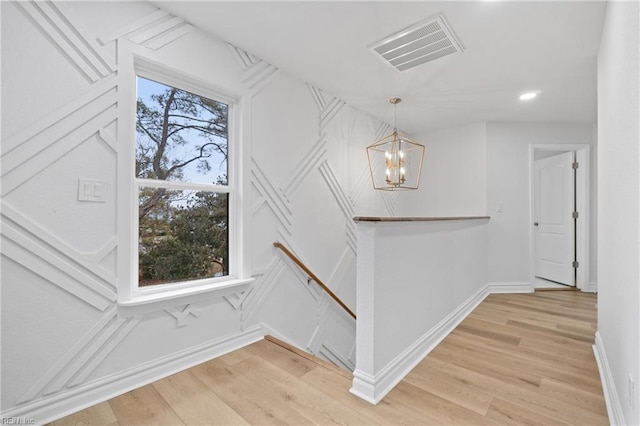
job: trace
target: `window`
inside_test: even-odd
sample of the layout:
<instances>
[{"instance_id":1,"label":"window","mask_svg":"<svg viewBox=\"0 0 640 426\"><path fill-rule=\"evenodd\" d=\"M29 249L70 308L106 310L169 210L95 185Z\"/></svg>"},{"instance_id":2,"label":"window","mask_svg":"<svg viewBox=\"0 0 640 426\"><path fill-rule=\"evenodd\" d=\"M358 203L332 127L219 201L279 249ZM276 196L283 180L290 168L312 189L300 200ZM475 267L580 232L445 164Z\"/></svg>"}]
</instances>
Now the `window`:
<instances>
[{"instance_id":1,"label":"window","mask_svg":"<svg viewBox=\"0 0 640 426\"><path fill-rule=\"evenodd\" d=\"M135 186L137 210L138 287L144 287L201 280L213 281L230 275L233 264L230 260L230 215L233 209L229 201L234 194L229 183L229 104L143 77L137 76L135 172Z\"/></svg>"}]
</instances>

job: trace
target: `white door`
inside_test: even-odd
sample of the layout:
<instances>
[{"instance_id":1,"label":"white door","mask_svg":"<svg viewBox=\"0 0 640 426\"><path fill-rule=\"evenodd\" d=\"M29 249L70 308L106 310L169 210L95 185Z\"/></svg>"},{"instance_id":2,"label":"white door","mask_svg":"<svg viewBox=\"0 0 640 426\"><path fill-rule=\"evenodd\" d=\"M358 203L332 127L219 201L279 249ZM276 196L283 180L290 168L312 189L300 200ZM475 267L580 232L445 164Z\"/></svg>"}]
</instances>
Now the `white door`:
<instances>
[{"instance_id":1,"label":"white door","mask_svg":"<svg viewBox=\"0 0 640 426\"><path fill-rule=\"evenodd\" d=\"M574 161L574 151L561 154L535 161L534 202L535 266L535 276L575 287L575 272L573 266L575 258L575 220L573 216L575 205L575 174L572 165Z\"/></svg>"}]
</instances>

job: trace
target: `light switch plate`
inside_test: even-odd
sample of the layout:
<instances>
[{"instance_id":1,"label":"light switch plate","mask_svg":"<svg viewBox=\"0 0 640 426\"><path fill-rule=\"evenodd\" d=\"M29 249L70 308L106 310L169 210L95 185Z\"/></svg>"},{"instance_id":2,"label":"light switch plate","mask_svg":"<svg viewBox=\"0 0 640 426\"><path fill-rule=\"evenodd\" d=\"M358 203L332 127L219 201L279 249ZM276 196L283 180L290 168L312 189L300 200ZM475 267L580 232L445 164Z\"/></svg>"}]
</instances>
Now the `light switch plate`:
<instances>
[{"instance_id":1,"label":"light switch plate","mask_svg":"<svg viewBox=\"0 0 640 426\"><path fill-rule=\"evenodd\" d=\"M107 202L107 183L106 181L91 179L79 178L78 183L78 201L95 202Z\"/></svg>"}]
</instances>

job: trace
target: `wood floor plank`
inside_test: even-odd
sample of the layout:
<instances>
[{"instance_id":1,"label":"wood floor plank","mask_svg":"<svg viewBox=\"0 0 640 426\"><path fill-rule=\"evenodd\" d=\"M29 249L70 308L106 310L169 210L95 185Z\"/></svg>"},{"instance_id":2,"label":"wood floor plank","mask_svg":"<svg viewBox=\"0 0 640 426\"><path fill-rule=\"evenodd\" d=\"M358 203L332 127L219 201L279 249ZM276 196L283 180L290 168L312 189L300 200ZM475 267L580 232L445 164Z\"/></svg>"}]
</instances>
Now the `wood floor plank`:
<instances>
[{"instance_id":1,"label":"wood floor plank","mask_svg":"<svg viewBox=\"0 0 640 426\"><path fill-rule=\"evenodd\" d=\"M554 418L544 416L535 410L530 410L503 400L499 398L495 398L488 411L487 417L491 418L504 425L523 426L537 426L541 425L558 426L566 426L570 424Z\"/></svg>"},{"instance_id":2,"label":"wood floor plank","mask_svg":"<svg viewBox=\"0 0 640 426\"><path fill-rule=\"evenodd\" d=\"M76 413L65 417L51 423L49 424L54 426L69 425L95 425L114 426L118 425L118 421L108 401L103 402Z\"/></svg>"},{"instance_id":3,"label":"wood floor plank","mask_svg":"<svg viewBox=\"0 0 640 426\"><path fill-rule=\"evenodd\" d=\"M606 416L607 413L602 392L595 392L591 389L587 390L550 378L543 378L540 390L547 395L581 408L587 411L593 412L601 416Z\"/></svg>"},{"instance_id":4,"label":"wood floor plank","mask_svg":"<svg viewBox=\"0 0 640 426\"><path fill-rule=\"evenodd\" d=\"M573 291L551 291L528 294L491 294L377 405L372 405L349 393L353 377L305 354L279 346L277 341L261 341L57 421L55 425L85 424L106 425L254 424L265 425L287 424L428 425L605 425L609 422L592 345L597 324L596 295Z\"/></svg>"},{"instance_id":5,"label":"wood floor plank","mask_svg":"<svg viewBox=\"0 0 640 426\"><path fill-rule=\"evenodd\" d=\"M582 374L596 377L600 377L593 367L593 360L588 360L577 362L572 358L567 356L554 354L549 354L536 348L535 350L518 346L506 345L490 341L489 342L482 338L461 333L455 331L447 337L449 343L463 345L474 344L490 348L501 354L516 356L527 362L536 363L540 363L565 369L576 374Z\"/></svg>"},{"instance_id":6,"label":"wood floor plank","mask_svg":"<svg viewBox=\"0 0 640 426\"><path fill-rule=\"evenodd\" d=\"M337 376L326 369L319 368L309 372L302 377L303 380L322 392L331 397L354 409L373 422L380 424L419 425L424 424L424 419L414 413L404 410L399 407L398 403L388 398L382 400L377 405L373 405L357 397L349 392L352 385L352 380Z\"/></svg>"},{"instance_id":7,"label":"wood floor plank","mask_svg":"<svg viewBox=\"0 0 640 426\"><path fill-rule=\"evenodd\" d=\"M494 397L486 393L477 387L465 386L451 377L432 371L426 371L415 367L404 379L404 381L417 387L470 410L485 416Z\"/></svg>"},{"instance_id":8,"label":"wood floor plank","mask_svg":"<svg viewBox=\"0 0 640 426\"><path fill-rule=\"evenodd\" d=\"M251 345L248 348L253 354L268 358L284 370L297 377L299 377L314 369L319 365L292 352L284 348L266 340L262 340Z\"/></svg>"},{"instance_id":9,"label":"wood floor plank","mask_svg":"<svg viewBox=\"0 0 640 426\"><path fill-rule=\"evenodd\" d=\"M218 363L214 360L194 367L194 374L222 400L251 424L266 424L270 425L287 424L313 424L310 420L289 407L286 402L281 399L275 398L274 392L268 387L256 386L254 382L245 378L231 367Z\"/></svg>"},{"instance_id":10,"label":"wood floor plank","mask_svg":"<svg viewBox=\"0 0 640 426\"><path fill-rule=\"evenodd\" d=\"M175 411L185 424L192 425L200 424L205 425L245 425L249 423L215 394L204 384L198 380L189 369L153 383L153 386Z\"/></svg>"},{"instance_id":11,"label":"wood floor plank","mask_svg":"<svg viewBox=\"0 0 640 426\"><path fill-rule=\"evenodd\" d=\"M166 402L154 387L150 384L126 393L110 400L109 403L120 425L183 425L185 424L175 412L171 406Z\"/></svg>"},{"instance_id":12,"label":"wood floor plank","mask_svg":"<svg viewBox=\"0 0 640 426\"><path fill-rule=\"evenodd\" d=\"M498 425L498 423L486 417L431 393L418 388L402 380L386 397L395 401L406 409L414 412L422 417L426 424L449 425Z\"/></svg>"},{"instance_id":13,"label":"wood floor plank","mask_svg":"<svg viewBox=\"0 0 640 426\"><path fill-rule=\"evenodd\" d=\"M323 393L296 377L287 373L259 356L255 356L233 367L236 371L244 376L258 387L269 388L276 399L285 401L288 406L315 424L356 424L363 421L363 417L355 411ZM368 422L369 424L373 424L372 420Z\"/></svg>"}]
</instances>

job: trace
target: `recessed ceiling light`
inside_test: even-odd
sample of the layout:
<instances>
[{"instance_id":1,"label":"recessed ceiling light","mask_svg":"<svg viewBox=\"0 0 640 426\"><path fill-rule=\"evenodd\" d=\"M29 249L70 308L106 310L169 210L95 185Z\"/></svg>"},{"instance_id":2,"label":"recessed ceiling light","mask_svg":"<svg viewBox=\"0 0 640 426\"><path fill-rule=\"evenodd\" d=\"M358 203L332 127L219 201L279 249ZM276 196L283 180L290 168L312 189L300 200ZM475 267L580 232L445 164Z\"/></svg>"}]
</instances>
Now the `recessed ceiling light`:
<instances>
[{"instance_id":1,"label":"recessed ceiling light","mask_svg":"<svg viewBox=\"0 0 640 426\"><path fill-rule=\"evenodd\" d=\"M541 92L539 91L531 91L533 92L528 92L524 93L519 96L519 99L524 101L527 100L531 100L537 97L537 95Z\"/></svg>"}]
</instances>

